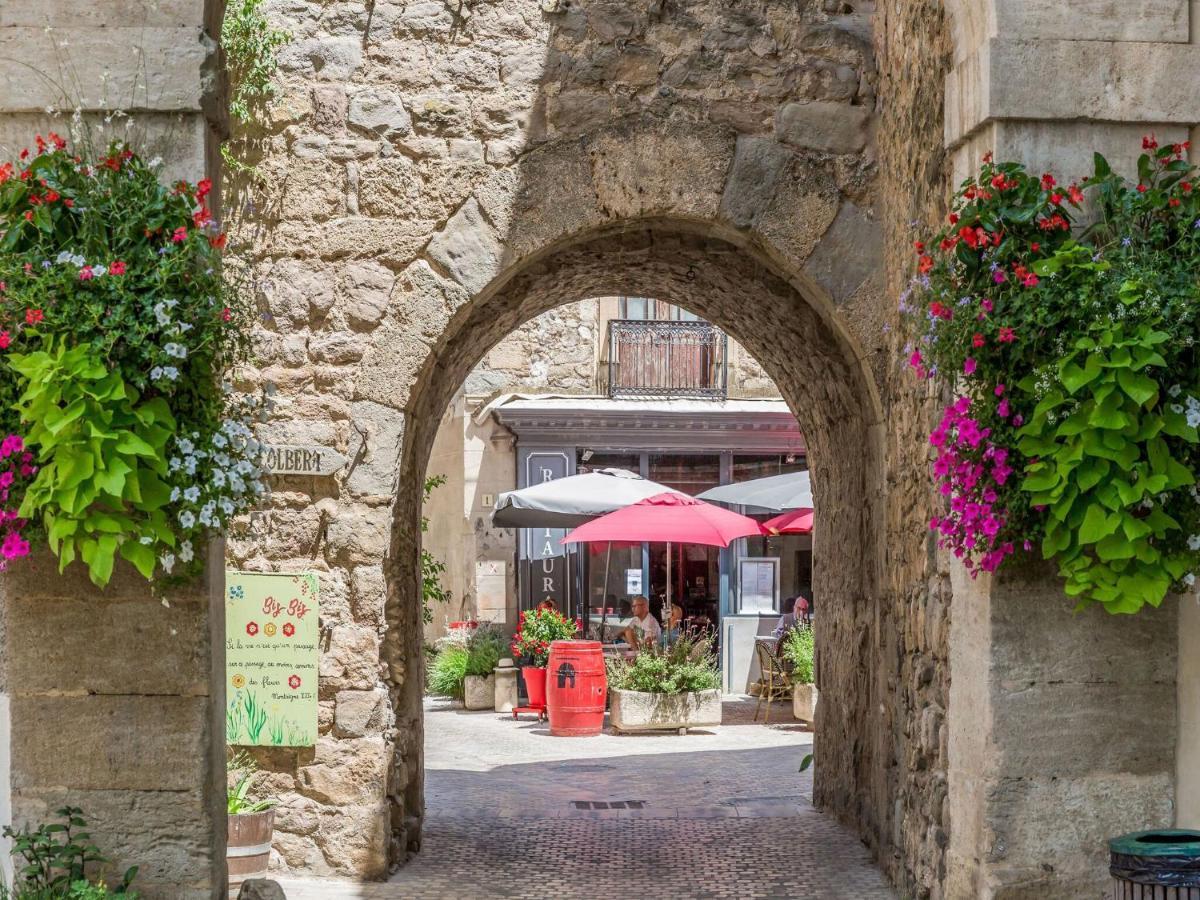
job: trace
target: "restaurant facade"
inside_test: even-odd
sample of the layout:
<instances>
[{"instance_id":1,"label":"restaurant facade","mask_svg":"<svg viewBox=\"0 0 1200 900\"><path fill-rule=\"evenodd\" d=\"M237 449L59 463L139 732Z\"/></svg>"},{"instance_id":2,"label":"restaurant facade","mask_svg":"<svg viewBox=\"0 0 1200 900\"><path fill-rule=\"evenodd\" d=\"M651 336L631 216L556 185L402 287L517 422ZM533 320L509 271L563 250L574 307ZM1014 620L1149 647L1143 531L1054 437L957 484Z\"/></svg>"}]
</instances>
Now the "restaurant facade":
<instances>
[{"instance_id":1,"label":"restaurant facade","mask_svg":"<svg viewBox=\"0 0 1200 900\"><path fill-rule=\"evenodd\" d=\"M446 478L427 503L426 549L446 565L444 584L453 597L427 628L426 640L437 640L450 622L475 619L514 629L520 612L551 597L563 611L595 624L628 617L629 600L640 593L650 598L652 613L659 617L670 571L672 601L682 605L689 624L714 636L727 692L744 692L756 675L754 638L773 632L786 599L800 593L812 599L812 535L743 538L724 548L675 544L668 568L667 545L644 543L608 546L563 546L564 529L497 529L490 518L501 492L605 468L620 468L693 496L713 487L807 469L806 448L796 420L758 365L721 331L675 307L642 298L603 298L560 308L528 324L492 351L464 386L439 428L428 474ZM549 343L559 349L557 373L539 369L538 351ZM774 511L738 509L764 519Z\"/></svg>"}]
</instances>

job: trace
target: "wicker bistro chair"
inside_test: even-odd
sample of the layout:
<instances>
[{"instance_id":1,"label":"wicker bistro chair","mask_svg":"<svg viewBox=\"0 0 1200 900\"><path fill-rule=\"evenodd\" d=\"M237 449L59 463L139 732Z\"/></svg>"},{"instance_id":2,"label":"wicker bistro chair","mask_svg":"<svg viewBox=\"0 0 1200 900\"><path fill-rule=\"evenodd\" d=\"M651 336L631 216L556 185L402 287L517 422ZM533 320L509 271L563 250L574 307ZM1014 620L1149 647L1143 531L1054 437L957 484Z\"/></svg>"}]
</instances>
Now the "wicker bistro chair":
<instances>
[{"instance_id":1,"label":"wicker bistro chair","mask_svg":"<svg viewBox=\"0 0 1200 900\"><path fill-rule=\"evenodd\" d=\"M793 687L792 676L769 643L764 641L756 641L756 652L760 667L760 690L753 721L757 721L759 711L765 701L764 725L769 722L770 703L775 699L791 700Z\"/></svg>"}]
</instances>

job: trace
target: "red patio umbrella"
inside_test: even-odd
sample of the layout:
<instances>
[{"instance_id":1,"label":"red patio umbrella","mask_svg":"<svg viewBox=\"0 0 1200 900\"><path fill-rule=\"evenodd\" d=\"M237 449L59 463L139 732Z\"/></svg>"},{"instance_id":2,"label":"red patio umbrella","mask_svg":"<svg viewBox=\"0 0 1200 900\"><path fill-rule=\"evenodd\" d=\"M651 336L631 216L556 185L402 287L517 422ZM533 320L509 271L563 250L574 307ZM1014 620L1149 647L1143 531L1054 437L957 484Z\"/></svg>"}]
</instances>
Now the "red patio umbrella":
<instances>
[{"instance_id":1,"label":"red patio umbrella","mask_svg":"<svg viewBox=\"0 0 1200 900\"><path fill-rule=\"evenodd\" d=\"M804 534L811 533L813 526L813 508L798 508L786 512L765 521L762 526L764 531L773 535L786 534Z\"/></svg>"},{"instance_id":2,"label":"red patio umbrella","mask_svg":"<svg viewBox=\"0 0 1200 900\"><path fill-rule=\"evenodd\" d=\"M667 595L663 615L669 624L671 607L671 543L685 543L724 547L737 538L762 534L762 527L753 519L681 494L662 492L578 526L564 537L561 543L606 542L664 542L668 543L667 562Z\"/></svg>"}]
</instances>

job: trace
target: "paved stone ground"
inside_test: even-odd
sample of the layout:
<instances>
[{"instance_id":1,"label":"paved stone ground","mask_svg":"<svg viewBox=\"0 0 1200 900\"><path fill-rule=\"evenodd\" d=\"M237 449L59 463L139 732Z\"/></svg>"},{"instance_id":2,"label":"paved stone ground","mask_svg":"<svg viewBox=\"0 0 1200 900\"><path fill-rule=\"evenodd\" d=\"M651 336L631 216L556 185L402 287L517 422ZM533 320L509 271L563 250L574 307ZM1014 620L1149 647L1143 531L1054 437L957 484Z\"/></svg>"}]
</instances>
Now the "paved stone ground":
<instances>
[{"instance_id":1,"label":"paved stone ground","mask_svg":"<svg viewBox=\"0 0 1200 900\"><path fill-rule=\"evenodd\" d=\"M752 722L753 702L725 703L723 727L694 733L554 738L544 723L464 711L431 701L426 708L427 816L423 851L385 885L360 885L346 882L283 880L289 900L428 900L449 898L806 898L870 900L895 896L855 836L810 805L811 776L796 772L812 736L776 704L772 715L787 719L764 726Z\"/></svg>"}]
</instances>

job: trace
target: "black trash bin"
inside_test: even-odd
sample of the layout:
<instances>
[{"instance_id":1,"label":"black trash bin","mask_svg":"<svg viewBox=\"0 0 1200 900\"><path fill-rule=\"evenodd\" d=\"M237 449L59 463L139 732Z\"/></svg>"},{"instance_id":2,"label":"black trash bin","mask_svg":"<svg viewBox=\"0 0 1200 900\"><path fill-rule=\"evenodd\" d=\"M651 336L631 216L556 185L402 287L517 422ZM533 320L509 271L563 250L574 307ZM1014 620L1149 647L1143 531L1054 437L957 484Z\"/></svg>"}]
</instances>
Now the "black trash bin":
<instances>
[{"instance_id":1,"label":"black trash bin","mask_svg":"<svg viewBox=\"0 0 1200 900\"><path fill-rule=\"evenodd\" d=\"M1176 829L1164 829L1131 833L1109 840L1113 900L1200 900L1200 831Z\"/></svg>"}]
</instances>

